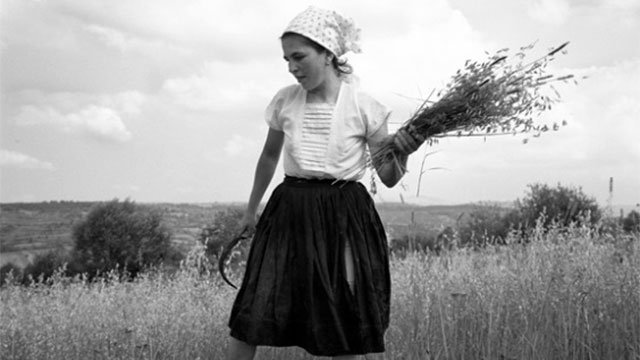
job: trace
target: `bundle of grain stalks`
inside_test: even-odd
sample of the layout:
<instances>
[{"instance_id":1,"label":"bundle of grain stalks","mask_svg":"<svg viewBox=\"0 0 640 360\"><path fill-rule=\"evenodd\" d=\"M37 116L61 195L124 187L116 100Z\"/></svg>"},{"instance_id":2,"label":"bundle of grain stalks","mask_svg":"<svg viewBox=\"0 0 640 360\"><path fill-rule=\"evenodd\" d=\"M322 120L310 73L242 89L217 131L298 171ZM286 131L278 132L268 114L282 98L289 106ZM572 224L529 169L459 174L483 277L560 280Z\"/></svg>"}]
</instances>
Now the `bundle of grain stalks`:
<instances>
[{"instance_id":1,"label":"bundle of grain stalks","mask_svg":"<svg viewBox=\"0 0 640 360\"><path fill-rule=\"evenodd\" d=\"M566 42L533 61L525 62L526 52L532 50L535 43L521 48L514 55L509 55L509 48L501 49L482 63L467 60L463 69L459 70L443 90L436 93L437 101L425 100L415 113L401 128L426 137L426 141L430 146L440 138L448 136L488 136L523 133L533 133L535 137L551 129L548 125L535 124L534 119L560 99L559 93L553 86L554 82L576 81L573 74L558 76L546 73L548 64L558 53L565 52ZM373 162L395 160L394 144L390 142L372 155ZM556 130L561 126L554 122L552 129ZM510 62L515 58L515 63Z\"/></svg>"}]
</instances>

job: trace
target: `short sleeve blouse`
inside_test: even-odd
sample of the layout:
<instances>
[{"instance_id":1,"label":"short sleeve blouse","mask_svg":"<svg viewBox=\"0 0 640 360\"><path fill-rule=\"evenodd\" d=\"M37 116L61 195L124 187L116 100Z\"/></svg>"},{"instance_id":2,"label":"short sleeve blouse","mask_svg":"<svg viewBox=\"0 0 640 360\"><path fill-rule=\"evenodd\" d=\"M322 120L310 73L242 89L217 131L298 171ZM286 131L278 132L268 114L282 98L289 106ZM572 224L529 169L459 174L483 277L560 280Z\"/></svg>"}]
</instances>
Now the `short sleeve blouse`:
<instances>
[{"instance_id":1,"label":"short sleeve blouse","mask_svg":"<svg viewBox=\"0 0 640 360\"><path fill-rule=\"evenodd\" d=\"M279 90L265 110L266 121L270 128L284 132L285 136L284 143L283 164L286 175L305 178L333 178L343 180L359 180L365 173L367 161L367 140L380 129L386 127L391 112L387 107L369 95L358 90L356 85L342 80L337 102L334 106L324 161L320 167L308 168L303 160L303 153L305 137L303 136L305 123L304 121L307 93L298 83Z\"/></svg>"}]
</instances>

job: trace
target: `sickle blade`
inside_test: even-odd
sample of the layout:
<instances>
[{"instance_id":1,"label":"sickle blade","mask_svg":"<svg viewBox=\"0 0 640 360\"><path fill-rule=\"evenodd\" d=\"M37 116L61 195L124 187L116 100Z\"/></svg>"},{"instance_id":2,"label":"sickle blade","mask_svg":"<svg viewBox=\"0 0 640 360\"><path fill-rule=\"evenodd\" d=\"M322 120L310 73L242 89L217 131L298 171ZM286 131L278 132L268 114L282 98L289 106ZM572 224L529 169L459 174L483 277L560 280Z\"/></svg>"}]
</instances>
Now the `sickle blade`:
<instances>
[{"instance_id":1,"label":"sickle blade","mask_svg":"<svg viewBox=\"0 0 640 360\"><path fill-rule=\"evenodd\" d=\"M228 278L225 273L225 269L226 261L235 246L242 240L246 239L246 235L247 229L245 228L235 237L224 246L219 257L218 264L218 268L222 278L228 284L235 289L237 288Z\"/></svg>"}]
</instances>

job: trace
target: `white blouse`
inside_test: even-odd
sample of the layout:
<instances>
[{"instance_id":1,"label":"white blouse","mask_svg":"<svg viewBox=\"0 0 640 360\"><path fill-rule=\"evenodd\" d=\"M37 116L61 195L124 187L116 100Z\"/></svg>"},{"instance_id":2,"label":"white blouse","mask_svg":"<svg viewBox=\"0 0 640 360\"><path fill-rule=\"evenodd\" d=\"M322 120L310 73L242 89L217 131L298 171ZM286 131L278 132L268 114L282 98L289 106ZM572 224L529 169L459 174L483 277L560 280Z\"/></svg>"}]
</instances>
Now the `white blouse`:
<instances>
[{"instance_id":1,"label":"white blouse","mask_svg":"<svg viewBox=\"0 0 640 360\"><path fill-rule=\"evenodd\" d=\"M279 90L265 111L267 122L270 128L285 132L283 162L285 174L290 176L306 178L333 178L341 180L359 180L365 173L368 153L367 140L380 129L386 127L391 112L385 106L367 94L358 90L355 84L342 81L338 97L335 105L306 103L307 93L298 83Z\"/></svg>"}]
</instances>

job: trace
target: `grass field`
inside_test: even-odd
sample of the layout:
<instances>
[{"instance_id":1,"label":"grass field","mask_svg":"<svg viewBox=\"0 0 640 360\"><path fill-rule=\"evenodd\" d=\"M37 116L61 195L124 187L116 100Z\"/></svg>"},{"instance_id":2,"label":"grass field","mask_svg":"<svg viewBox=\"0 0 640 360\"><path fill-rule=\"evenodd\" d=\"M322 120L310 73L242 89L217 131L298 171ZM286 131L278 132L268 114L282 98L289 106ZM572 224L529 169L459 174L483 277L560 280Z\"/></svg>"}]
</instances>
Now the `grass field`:
<instances>
[{"instance_id":1,"label":"grass field","mask_svg":"<svg viewBox=\"0 0 640 360\"><path fill-rule=\"evenodd\" d=\"M640 359L640 241L636 238L602 238L584 227L533 234L529 246L514 245L484 249L480 251L454 250L437 257L423 254L414 254L392 260L392 320L386 336L387 359ZM9 285L0 290L2 309L0 316L0 359L222 359L228 335L226 321L235 290L222 285L218 276L199 276L187 267L172 275L148 274L130 282L121 282L114 278L90 285L79 279L58 278L52 284L27 287ZM304 351L294 348L260 348L257 359L311 359Z\"/></svg>"}]
</instances>

